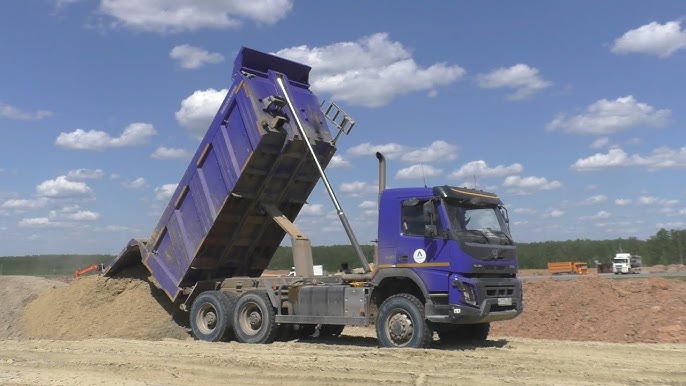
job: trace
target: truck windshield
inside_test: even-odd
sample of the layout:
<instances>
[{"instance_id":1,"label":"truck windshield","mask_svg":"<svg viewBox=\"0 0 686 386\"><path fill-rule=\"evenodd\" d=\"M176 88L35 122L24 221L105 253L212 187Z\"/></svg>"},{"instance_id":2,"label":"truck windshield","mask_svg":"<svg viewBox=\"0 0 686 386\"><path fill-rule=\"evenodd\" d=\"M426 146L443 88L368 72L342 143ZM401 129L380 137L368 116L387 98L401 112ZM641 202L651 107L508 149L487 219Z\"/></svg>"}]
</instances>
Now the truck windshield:
<instances>
[{"instance_id":1,"label":"truck windshield","mask_svg":"<svg viewBox=\"0 0 686 386\"><path fill-rule=\"evenodd\" d=\"M617 258L613 259L613 262L619 264L626 264L630 261L628 259L620 258Z\"/></svg>"},{"instance_id":2,"label":"truck windshield","mask_svg":"<svg viewBox=\"0 0 686 386\"><path fill-rule=\"evenodd\" d=\"M446 211L449 218L453 235L460 241L485 244L514 245L509 233L499 207L494 205L482 206L473 205L455 200L446 200L445 205Z\"/></svg>"}]
</instances>

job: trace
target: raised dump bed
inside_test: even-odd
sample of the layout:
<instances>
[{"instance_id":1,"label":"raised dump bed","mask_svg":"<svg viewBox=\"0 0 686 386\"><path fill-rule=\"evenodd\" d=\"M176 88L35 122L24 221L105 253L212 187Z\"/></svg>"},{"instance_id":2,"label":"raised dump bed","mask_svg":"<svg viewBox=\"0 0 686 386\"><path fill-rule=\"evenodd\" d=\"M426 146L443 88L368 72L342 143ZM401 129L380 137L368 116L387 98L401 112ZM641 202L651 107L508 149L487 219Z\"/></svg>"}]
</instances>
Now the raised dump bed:
<instances>
[{"instance_id":1,"label":"raised dump bed","mask_svg":"<svg viewBox=\"0 0 686 386\"><path fill-rule=\"evenodd\" d=\"M325 167L334 155L335 147L317 98L309 89L308 79L310 67L243 47L236 59L233 70L233 84L178 185L149 240L133 239L105 271L109 277L133 262L141 260L171 300L176 300L182 288L193 286L197 281L238 276L258 277L266 268L285 235L284 231L265 210L265 205L276 208L293 222L319 179L318 170L309 152L277 80L281 78L319 162Z\"/></svg>"}]
</instances>

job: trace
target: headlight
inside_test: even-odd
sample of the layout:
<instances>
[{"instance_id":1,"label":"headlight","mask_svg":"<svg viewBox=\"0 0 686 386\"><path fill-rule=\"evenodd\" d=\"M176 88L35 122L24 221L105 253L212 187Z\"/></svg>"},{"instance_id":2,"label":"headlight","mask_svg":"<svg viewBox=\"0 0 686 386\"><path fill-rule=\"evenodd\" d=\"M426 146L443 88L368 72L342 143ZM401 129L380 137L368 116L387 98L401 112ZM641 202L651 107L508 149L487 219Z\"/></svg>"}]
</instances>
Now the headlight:
<instances>
[{"instance_id":1,"label":"headlight","mask_svg":"<svg viewBox=\"0 0 686 386\"><path fill-rule=\"evenodd\" d=\"M463 297L463 301L468 304L475 306L477 303L473 287L465 284L461 290L462 292Z\"/></svg>"},{"instance_id":2,"label":"headlight","mask_svg":"<svg viewBox=\"0 0 686 386\"><path fill-rule=\"evenodd\" d=\"M477 305L477 299L476 299L474 287L468 284L461 282L456 277L453 281L453 287L458 289L462 295L463 302L470 305L475 306Z\"/></svg>"}]
</instances>

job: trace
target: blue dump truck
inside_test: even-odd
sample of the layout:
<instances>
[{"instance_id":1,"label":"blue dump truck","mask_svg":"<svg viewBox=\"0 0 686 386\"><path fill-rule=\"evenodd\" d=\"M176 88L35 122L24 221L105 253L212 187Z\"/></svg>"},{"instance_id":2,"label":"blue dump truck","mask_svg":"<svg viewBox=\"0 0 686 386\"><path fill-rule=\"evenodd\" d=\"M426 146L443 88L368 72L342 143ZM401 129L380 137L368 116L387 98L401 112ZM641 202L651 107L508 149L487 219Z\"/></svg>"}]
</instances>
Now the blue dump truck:
<instances>
[{"instance_id":1,"label":"blue dump truck","mask_svg":"<svg viewBox=\"0 0 686 386\"><path fill-rule=\"evenodd\" d=\"M197 339L209 341L234 340L247 343L269 343L285 332L305 336L337 337L346 325L375 325L379 347L429 347L436 331L441 341L485 341L489 333L490 322L511 319L522 313L522 283L517 277L517 251L509 231L507 212L500 199L493 193L450 186L386 189L385 158L377 152L379 168L379 207L378 238L373 267L368 263L324 171L334 155L340 134L348 134L355 122L334 104L323 107L309 88L310 67L243 47L234 62L233 84L149 239L133 239L105 270L105 276L115 276L127 266L143 263L153 279L179 310L187 313L191 331ZM355 273L314 276L311 242L293 223L318 181L325 186L362 269ZM277 277L261 276L286 234L291 238L296 276ZM329 130L327 119L336 127L335 137Z\"/></svg>"}]
</instances>

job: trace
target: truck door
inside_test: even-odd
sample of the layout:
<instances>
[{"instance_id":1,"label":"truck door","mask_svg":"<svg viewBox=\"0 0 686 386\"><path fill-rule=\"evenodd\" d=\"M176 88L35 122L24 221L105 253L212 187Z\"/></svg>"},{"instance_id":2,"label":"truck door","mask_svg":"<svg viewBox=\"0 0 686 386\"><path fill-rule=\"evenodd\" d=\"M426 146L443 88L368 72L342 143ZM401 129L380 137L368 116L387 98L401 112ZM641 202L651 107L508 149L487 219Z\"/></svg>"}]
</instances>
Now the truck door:
<instances>
[{"instance_id":1,"label":"truck door","mask_svg":"<svg viewBox=\"0 0 686 386\"><path fill-rule=\"evenodd\" d=\"M402 202L399 228L400 234L396 252L396 265L417 268L434 267L438 265L446 265L447 260L439 258L446 241L443 235L445 231L436 203L428 199L411 198ZM427 210L433 210L433 215L427 215Z\"/></svg>"}]
</instances>

